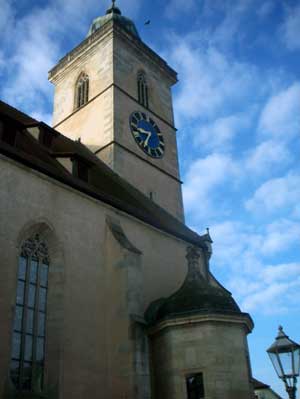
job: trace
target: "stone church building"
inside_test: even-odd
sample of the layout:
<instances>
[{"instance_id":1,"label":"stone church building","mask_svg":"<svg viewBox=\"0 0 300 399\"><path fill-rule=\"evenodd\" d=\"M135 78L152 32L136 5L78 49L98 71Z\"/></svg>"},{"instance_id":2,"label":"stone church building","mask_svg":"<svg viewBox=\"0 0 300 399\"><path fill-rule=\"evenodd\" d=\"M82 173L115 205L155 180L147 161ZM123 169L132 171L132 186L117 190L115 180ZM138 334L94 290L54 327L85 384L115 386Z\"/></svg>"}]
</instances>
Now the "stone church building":
<instances>
[{"instance_id":1,"label":"stone church building","mask_svg":"<svg viewBox=\"0 0 300 399\"><path fill-rule=\"evenodd\" d=\"M166 62L142 41L133 22L122 15L114 2L105 15L94 20L86 38L49 72L49 79L55 87L53 128L26 115L4 103L0 103L0 371L0 398L111 399L249 399L254 397L246 336L254 327L249 315L241 311L229 292L214 278L209 269L212 242L209 233L199 236L185 225L174 121L171 88L177 81L177 74Z\"/></svg>"}]
</instances>

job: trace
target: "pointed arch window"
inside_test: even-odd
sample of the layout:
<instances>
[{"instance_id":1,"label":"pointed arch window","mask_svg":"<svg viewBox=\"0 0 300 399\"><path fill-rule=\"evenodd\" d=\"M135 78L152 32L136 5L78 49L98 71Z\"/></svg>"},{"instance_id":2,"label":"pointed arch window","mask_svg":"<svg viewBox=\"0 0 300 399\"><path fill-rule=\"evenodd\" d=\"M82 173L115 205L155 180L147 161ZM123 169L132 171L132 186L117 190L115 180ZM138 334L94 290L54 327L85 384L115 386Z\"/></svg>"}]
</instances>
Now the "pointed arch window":
<instances>
[{"instance_id":1,"label":"pointed arch window","mask_svg":"<svg viewBox=\"0 0 300 399\"><path fill-rule=\"evenodd\" d=\"M89 78L87 74L83 73L79 76L79 77L76 84L76 101L75 108L79 108L86 104L88 102L89 96Z\"/></svg>"},{"instance_id":2,"label":"pointed arch window","mask_svg":"<svg viewBox=\"0 0 300 399\"><path fill-rule=\"evenodd\" d=\"M149 105L148 90L149 92L148 87L145 73L141 71L141 72L138 73L137 83L138 89L138 102L143 106L147 108L148 108Z\"/></svg>"},{"instance_id":3,"label":"pointed arch window","mask_svg":"<svg viewBox=\"0 0 300 399\"><path fill-rule=\"evenodd\" d=\"M12 344L10 374L11 380L18 391L29 391L40 392L43 387L45 348L46 318L48 284L49 258L48 249L46 244L39 235L35 236L25 241L22 246L19 258L17 284L16 302L12 338Z\"/></svg>"}]
</instances>

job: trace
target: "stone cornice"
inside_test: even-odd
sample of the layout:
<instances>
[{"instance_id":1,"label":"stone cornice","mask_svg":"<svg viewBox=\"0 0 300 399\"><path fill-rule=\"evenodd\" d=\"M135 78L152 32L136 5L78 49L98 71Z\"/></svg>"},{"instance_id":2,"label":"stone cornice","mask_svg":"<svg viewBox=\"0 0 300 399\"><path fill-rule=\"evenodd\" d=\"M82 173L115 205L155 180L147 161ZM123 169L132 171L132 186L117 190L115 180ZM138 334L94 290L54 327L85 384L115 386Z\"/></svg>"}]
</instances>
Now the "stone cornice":
<instances>
[{"instance_id":1,"label":"stone cornice","mask_svg":"<svg viewBox=\"0 0 300 399\"><path fill-rule=\"evenodd\" d=\"M176 316L163 320L156 325L152 327L150 327L148 331L149 335L155 335L161 332L166 329L173 328L183 327L189 325L193 325L210 322L222 323L231 324L239 324L243 325L246 330L246 334L251 333L254 327L254 324L249 314L247 313L234 314L234 313L223 314L211 313L199 313L195 314L187 315L180 317L181 316Z\"/></svg>"},{"instance_id":2,"label":"stone cornice","mask_svg":"<svg viewBox=\"0 0 300 399\"><path fill-rule=\"evenodd\" d=\"M121 27L119 25L117 21L111 20L93 34L85 39L77 46L63 57L58 63L58 64L49 71L48 77L51 82L55 80L56 75L71 62L81 55L92 45L94 45L101 41L108 35L112 33L118 35L128 42L140 52L144 54L154 63L159 66L162 71L169 76L170 79L173 85L177 82L177 74L163 59L144 43L139 39L128 33Z\"/></svg>"}]
</instances>

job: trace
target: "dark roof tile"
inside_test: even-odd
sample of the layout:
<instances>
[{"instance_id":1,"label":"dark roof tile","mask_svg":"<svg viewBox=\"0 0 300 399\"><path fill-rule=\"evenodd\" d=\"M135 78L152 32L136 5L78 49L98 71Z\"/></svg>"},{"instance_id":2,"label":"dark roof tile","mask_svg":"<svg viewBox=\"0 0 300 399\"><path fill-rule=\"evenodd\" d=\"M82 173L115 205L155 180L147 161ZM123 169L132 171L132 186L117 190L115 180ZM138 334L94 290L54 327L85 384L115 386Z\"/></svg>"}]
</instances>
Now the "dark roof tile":
<instances>
[{"instance_id":1,"label":"dark roof tile","mask_svg":"<svg viewBox=\"0 0 300 399\"><path fill-rule=\"evenodd\" d=\"M195 245L202 247L206 246L205 240L182 223L114 172L92 152L80 142L69 139L45 124L41 123L0 101L0 119L7 124L6 128L13 133L16 122L23 127L18 130L18 138L15 146L11 146L0 140L0 152L26 165L92 197L104 202L137 218L144 222ZM88 183L75 177L64 168L56 158L78 156L88 164L90 177ZM47 140L48 146L42 144L42 140L33 137L27 129L35 125L42 132L53 135L53 139Z\"/></svg>"}]
</instances>

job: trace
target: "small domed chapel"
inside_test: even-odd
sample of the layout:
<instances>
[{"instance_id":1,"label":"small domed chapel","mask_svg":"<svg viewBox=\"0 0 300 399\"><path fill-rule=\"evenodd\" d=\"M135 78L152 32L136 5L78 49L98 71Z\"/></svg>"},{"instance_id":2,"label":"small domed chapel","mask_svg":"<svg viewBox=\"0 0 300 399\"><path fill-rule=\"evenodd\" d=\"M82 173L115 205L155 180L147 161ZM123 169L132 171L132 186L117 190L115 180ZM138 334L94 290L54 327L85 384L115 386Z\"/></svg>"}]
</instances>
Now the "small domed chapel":
<instances>
[{"instance_id":1,"label":"small domed chapel","mask_svg":"<svg viewBox=\"0 0 300 399\"><path fill-rule=\"evenodd\" d=\"M185 225L174 121L171 88L177 81L177 74L166 62L143 42L133 21L124 17L114 1L106 13L93 21L85 39L58 62L49 73L49 80L55 86L53 120L53 128L32 118L5 103L0 102L0 250L0 398L99 399L250 399L254 397L247 341L247 335L253 328L251 317L242 312L230 293L211 274L209 265L212 252L212 242L209 233L198 235Z\"/></svg>"}]
</instances>

